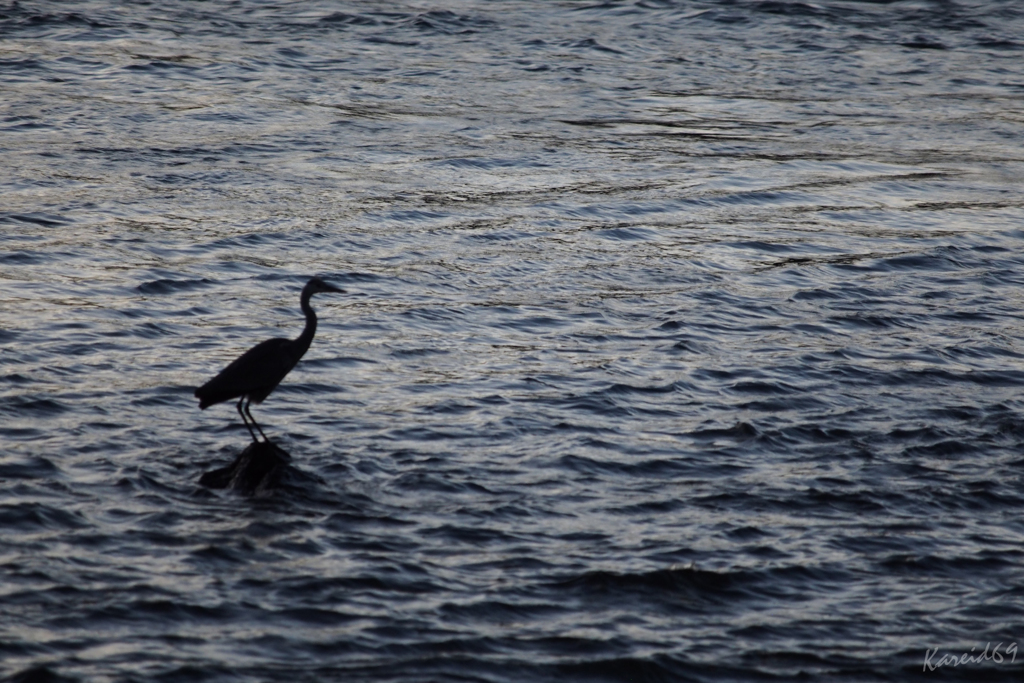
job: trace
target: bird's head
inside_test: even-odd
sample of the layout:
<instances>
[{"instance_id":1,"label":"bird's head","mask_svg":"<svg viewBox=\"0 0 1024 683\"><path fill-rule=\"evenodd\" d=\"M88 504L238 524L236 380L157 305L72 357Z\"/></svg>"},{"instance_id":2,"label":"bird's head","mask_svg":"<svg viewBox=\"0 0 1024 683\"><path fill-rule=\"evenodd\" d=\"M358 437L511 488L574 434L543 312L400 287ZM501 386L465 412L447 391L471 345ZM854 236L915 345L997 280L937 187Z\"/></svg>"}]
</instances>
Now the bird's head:
<instances>
[{"instance_id":1,"label":"bird's head","mask_svg":"<svg viewBox=\"0 0 1024 683\"><path fill-rule=\"evenodd\" d=\"M317 277L312 277L307 283L304 288L304 292L306 292L310 295L317 293L331 292L332 293L345 293L345 291L327 283Z\"/></svg>"}]
</instances>

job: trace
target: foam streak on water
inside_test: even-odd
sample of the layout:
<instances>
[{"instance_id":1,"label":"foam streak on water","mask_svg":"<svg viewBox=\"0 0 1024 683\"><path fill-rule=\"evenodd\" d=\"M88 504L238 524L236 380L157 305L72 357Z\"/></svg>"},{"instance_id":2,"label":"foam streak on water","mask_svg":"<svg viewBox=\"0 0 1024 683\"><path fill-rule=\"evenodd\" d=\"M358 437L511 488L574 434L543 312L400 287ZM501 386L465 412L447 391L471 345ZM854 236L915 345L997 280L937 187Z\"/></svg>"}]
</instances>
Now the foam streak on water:
<instances>
[{"instance_id":1,"label":"foam streak on water","mask_svg":"<svg viewBox=\"0 0 1024 683\"><path fill-rule=\"evenodd\" d=\"M614 0L607 2L105 2L0 4L0 675L23 680L139 681L465 681L870 680L1017 680L1022 659L921 671L927 649L956 654L1024 640L1024 151L1024 10L1011 1ZM201 472L227 463L249 439L230 403L199 412L191 391L254 342L299 333L298 291L312 273L349 291L313 299L321 324L308 356L255 414L310 478L284 491L253 499L198 487Z\"/></svg>"}]
</instances>

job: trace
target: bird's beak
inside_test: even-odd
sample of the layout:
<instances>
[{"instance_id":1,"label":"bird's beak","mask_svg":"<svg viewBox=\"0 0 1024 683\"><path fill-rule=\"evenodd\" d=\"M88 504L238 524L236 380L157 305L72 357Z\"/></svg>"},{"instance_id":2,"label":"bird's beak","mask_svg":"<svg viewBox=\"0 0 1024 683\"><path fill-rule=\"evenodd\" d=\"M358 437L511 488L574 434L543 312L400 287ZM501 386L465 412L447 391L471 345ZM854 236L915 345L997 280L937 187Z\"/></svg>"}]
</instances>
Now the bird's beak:
<instances>
[{"instance_id":1,"label":"bird's beak","mask_svg":"<svg viewBox=\"0 0 1024 683\"><path fill-rule=\"evenodd\" d=\"M346 293L346 291L332 285L324 283L325 291L329 292L338 293Z\"/></svg>"}]
</instances>

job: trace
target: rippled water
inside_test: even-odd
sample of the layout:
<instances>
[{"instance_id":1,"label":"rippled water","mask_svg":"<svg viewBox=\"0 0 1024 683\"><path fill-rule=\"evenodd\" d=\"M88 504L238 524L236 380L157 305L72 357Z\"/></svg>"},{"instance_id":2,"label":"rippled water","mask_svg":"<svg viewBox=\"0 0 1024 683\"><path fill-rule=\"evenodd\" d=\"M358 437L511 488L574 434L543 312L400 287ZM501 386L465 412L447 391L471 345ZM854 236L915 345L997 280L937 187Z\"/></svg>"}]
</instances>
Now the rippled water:
<instances>
[{"instance_id":1,"label":"rippled water","mask_svg":"<svg viewBox=\"0 0 1024 683\"><path fill-rule=\"evenodd\" d=\"M1018 680L1024 660L1007 650L1024 636L1024 6L1008 1L801 2L736 0L568 2L245 2L19 2L0 5L0 672L13 680L408 681L943 680ZM199 412L192 390L259 339L299 334L298 291L312 273L349 291L314 298L321 325L307 357L255 414L309 478L271 495L252 497L200 488L199 475L232 459L250 440L230 402ZM1004 660L927 667L987 645L1001 643Z\"/></svg>"}]
</instances>

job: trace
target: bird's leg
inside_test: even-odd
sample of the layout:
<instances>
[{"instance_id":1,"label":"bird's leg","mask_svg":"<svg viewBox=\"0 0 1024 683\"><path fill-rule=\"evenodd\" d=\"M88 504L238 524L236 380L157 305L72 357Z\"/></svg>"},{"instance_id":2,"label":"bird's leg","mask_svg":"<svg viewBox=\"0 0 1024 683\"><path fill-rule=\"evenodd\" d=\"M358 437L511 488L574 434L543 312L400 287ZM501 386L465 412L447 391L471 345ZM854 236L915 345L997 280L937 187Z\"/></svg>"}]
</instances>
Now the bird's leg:
<instances>
[{"instance_id":1,"label":"bird's leg","mask_svg":"<svg viewBox=\"0 0 1024 683\"><path fill-rule=\"evenodd\" d=\"M268 443L269 441L259 425L256 421L251 414L250 409L251 400L245 402L245 411L249 419L263 437L264 441Z\"/></svg>"},{"instance_id":2,"label":"bird's leg","mask_svg":"<svg viewBox=\"0 0 1024 683\"><path fill-rule=\"evenodd\" d=\"M255 433L249 423L243 410L243 403L246 397L242 396L239 400L237 405L237 409L239 413L242 418L245 425L250 433L252 437L253 441L258 443Z\"/></svg>"}]
</instances>

